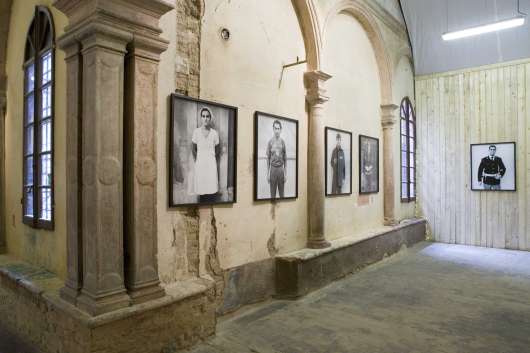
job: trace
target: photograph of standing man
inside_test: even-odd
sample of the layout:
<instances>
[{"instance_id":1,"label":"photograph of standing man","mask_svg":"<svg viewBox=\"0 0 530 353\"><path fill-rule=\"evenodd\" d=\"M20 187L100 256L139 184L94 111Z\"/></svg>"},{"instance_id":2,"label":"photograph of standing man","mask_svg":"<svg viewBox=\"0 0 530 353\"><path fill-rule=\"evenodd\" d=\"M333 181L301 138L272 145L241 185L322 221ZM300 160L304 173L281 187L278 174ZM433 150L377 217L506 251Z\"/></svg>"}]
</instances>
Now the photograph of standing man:
<instances>
[{"instance_id":1,"label":"photograph of standing man","mask_svg":"<svg viewBox=\"0 0 530 353\"><path fill-rule=\"evenodd\" d=\"M280 136L282 128L281 122L278 120L273 121L273 136L269 141L267 145L266 155L267 157L267 180L270 186L270 193L272 199L276 198L276 191L278 190L280 199L284 197L284 186L287 180L286 175L286 165L287 159L285 142Z\"/></svg>"},{"instance_id":2,"label":"photograph of standing man","mask_svg":"<svg viewBox=\"0 0 530 353\"><path fill-rule=\"evenodd\" d=\"M341 135L337 133L336 138L336 146L333 150L330 163L332 168L332 194L340 194L345 181L346 175L346 169L345 156L344 151L341 146Z\"/></svg>"},{"instance_id":3,"label":"photograph of standing man","mask_svg":"<svg viewBox=\"0 0 530 353\"><path fill-rule=\"evenodd\" d=\"M482 158L478 171L478 177L479 185L483 186L484 190L500 190L501 188L500 184L503 176L505 175L506 171L505 165L500 157L495 156L497 149L495 145L489 145L489 155L483 158Z\"/></svg>"}]
</instances>

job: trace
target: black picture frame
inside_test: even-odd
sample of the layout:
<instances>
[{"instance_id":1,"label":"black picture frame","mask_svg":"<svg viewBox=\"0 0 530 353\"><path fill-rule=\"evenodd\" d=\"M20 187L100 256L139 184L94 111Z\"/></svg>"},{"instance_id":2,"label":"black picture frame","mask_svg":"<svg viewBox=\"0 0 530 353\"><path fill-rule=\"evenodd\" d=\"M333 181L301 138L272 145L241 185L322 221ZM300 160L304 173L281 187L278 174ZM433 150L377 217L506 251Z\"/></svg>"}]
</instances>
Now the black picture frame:
<instances>
[{"instance_id":1,"label":"black picture frame","mask_svg":"<svg viewBox=\"0 0 530 353\"><path fill-rule=\"evenodd\" d=\"M470 186L472 191L499 192L517 192L517 179L516 142L512 141L508 142L480 143L470 144ZM476 168L478 159L481 159L485 157L483 153L479 156L474 157L474 148L481 146L487 146L489 152L489 146L493 146L492 145L496 146L503 145L508 145L512 147L512 160L504 160L503 163L505 164L506 172L507 174L510 168L514 170L508 174L513 178L513 188L503 188L496 190L480 188L475 186L478 182L478 168ZM498 152L498 148L496 148L496 153ZM503 152L503 159L505 156ZM480 167L480 163L478 166ZM478 151L475 152L479 153ZM502 186L502 180L501 183Z\"/></svg>"},{"instance_id":2,"label":"black picture frame","mask_svg":"<svg viewBox=\"0 0 530 353\"><path fill-rule=\"evenodd\" d=\"M359 135L359 194L374 194L379 192L379 139L377 138L364 135ZM364 176L363 169L364 160L363 147L363 140L371 141L375 143L376 152L374 153L375 157L375 161L374 164L376 168L376 173L374 173L375 181L375 187L369 189L363 188L363 174Z\"/></svg>"},{"instance_id":3,"label":"black picture frame","mask_svg":"<svg viewBox=\"0 0 530 353\"><path fill-rule=\"evenodd\" d=\"M352 152L353 138L352 132L331 127L325 127L325 181L325 196L330 197L334 197L347 196L352 195L353 189L352 181L353 163L353 156ZM330 160L328 160L329 151L328 148L328 133L333 132L349 135L350 140L349 147L349 154L350 158L349 165L349 192L333 193L328 192L328 184L330 181L328 177L328 169L330 165Z\"/></svg>"},{"instance_id":4,"label":"black picture frame","mask_svg":"<svg viewBox=\"0 0 530 353\"><path fill-rule=\"evenodd\" d=\"M298 198L298 176L299 170L298 166L299 158L299 127L298 120L263 112L257 110L254 114L254 151L253 155L254 161L254 201L267 201L292 200ZM295 159L294 178L295 182L294 185L294 195L290 196L278 197L273 198L260 196L260 177L259 158L260 160L259 152L260 138L259 123L260 117L277 120L291 124L294 124L295 134ZM269 135L266 139L270 139L272 136L272 129Z\"/></svg>"},{"instance_id":5,"label":"black picture frame","mask_svg":"<svg viewBox=\"0 0 530 353\"><path fill-rule=\"evenodd\" d=\"M237 107L201 99L193 98L188 96L172 93L169 98L170 100L170 112L168 154L168 204L169 208L188 206L219 205L223 205L232 204L237 202L237 165L238 109ZM176 163L175 158L175 152L176 148L175 143L175 129L177 106L181 102L193 103L217 109L224 109L230 112L228 116L228 137L226 142L227 164L226 174L227 176L227 188L232 187L231 196L228 200L214 200L212 199L204 201L199 200L194 202L175 202L174 191L173 185L176 175L174 167ZM218 180L219 182L221 172L220 162L217 161ZM181 117L184 121L192 117ZM219 191L216 195L216 198L220 198ZM191 147L191 139L188 147ZM221 150L224 147L220 146Z\"/></svg>"}]
</instances>

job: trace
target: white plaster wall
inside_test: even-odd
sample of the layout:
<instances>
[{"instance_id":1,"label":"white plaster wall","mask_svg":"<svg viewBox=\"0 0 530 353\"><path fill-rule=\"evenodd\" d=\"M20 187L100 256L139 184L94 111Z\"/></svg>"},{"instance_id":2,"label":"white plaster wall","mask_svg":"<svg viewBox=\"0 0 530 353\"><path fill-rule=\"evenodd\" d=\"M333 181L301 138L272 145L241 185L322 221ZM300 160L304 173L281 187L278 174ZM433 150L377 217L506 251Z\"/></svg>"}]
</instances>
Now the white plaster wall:
<instances>
[{"instance_id":1,"label":"white plaster wall","mask_svg":"<svg viewBox=\"0 0 530 353\"><path fill-rule=\"evenodd\" d=\"M410 59L406 56L402 56L398 63L394 73L393 86L394 102L399 105L404 97L409 97L415 109L414 82L413 68ZM405 203L401 202L401 177L400 173L401 169L400 148L400 121L399 108L396 112L396 124L394 134L395 141L394 146L394 150L397 151L396 158L394 165L395 177L396 182L395 187L395 201L396 219L399 221L405 219L415 217L415 202Z\"/></svg>"},{"instance_id":2,"label":"white plaster wall","mask_svg":"<svg viewBox=\"0 0 530 353\"><path fill-rule=\"evenodd\" d=\"M324 106L325 125L353 132L352 143L352 196L326 197L326 238L335 239L345 236L360 234L383 225L383 214L382 131L380 119L380 84L377 64L373 48L369 39L361 24L350 15L340 14L331 19L326 29L324 40L323 60L323 71L333 76L327 83L327 94L331 98ZM359 161L358 139L359 134L366 135L380 139L379 144L379 157L380 163L379 194L359 195Z\"/></svg>"},{"instance_id":3,"label":"white plaster wall","mask_svg":"<svg viewBox=\"0 0 530 353\"><path fill-rule=\"evenodd\" d=\"M218 249L221 267L227 268L271 257L270 246L274 238L275 251L283 253L304 247L307 239L307 192L306 188L307 132L307 115L305 111L305 91L302 78L307 65L301 65L285 70L280 84L282 65L296 61L297 55L302 61L305 57L304 44L297 17L290 0L263 1L259 0L230 1L222 0L206 0L201 37L201 98L220 102L239 107L238 125L237 204L214 208L218 234ZM253 131L254 113L257 110L299 120L299 149L298 200L273 202L253 202ZM230 41L221 40L219 33L224 26L231 31Z\"/></svg>"}]
</instances>

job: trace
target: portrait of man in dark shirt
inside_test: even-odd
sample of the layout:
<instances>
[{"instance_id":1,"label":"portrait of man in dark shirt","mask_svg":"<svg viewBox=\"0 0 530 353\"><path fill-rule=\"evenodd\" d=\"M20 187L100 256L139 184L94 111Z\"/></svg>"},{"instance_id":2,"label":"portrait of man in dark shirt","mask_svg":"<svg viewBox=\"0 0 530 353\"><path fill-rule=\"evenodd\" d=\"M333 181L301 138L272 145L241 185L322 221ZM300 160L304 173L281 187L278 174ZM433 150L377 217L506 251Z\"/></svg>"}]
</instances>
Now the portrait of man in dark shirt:
<instances>
[{"instance_id":1,"label":"portrait of man in dark shirt","mask_svg":"<svg viewBox=\"0 0 530 353\"><path fill-rule=\"evenodd\" d=\"M284 186L287 181L286 168L287 158L285 142L280 136L282 130L282 126L280 120L275 120L273 123L273 136L268 142L266 151L267 161L267 180L270 186L270 195L272 199L276 198L276 192L278 192L280 198L284 198Z\"/></svg>"},{"instance_id":2,"label":"portrait of man in dark shirt","mask_svg":"<svg viewBox=\"0 0 530 353\"><path fill-rule=\"evenodd\" d=\"M501 180L504 176L506 172L506 168L501 158L496 156L495 155L497 149L495 145L489 145L489 155L483 158L482 158L478 171L478 180L480 185L482 186L484 190L501 190Z\"/></svg>"}]
</instances>

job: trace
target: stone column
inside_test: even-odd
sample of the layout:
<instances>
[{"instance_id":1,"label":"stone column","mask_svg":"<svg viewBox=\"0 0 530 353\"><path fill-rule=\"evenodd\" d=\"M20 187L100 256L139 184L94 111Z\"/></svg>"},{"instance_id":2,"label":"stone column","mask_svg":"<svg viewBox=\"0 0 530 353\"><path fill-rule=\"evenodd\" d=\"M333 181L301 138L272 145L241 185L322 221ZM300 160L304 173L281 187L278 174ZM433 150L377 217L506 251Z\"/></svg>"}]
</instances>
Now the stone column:
<instances>
[{"instance_id":1,"label":"stone column","mask_svg":"<svg viewBox=\"0 0 530 353\"><path fill-rule=\"evenodd\" d=\"M60 48L65 51L66 55L65 59L67 68L67 108L66 129L67 133L66 140L66 158L67 162L66 179L66 215L67 227L66 231L67 259L67 275L64 286L60 292L62 298L74 304L82 287L82 274L83 268L81 219L80 215L81 209L80 205L81 199L81 161L80 157L82 136L80 127L82 123L81 119L82 113L81 96L83 79L82 74L82 66L81 45L71 36L62 37L59 43Z\"/></svg>"},{"instance_id":2,"label":"stone column","mask_svg":"<svg viewBox=\"0 0 530 353\"><path fill-rule=\"evenodd\" d=\"M128 33L99 24L95 26L90 26L81 37L83 60L83 106L81 154L82 166L81 220L83 239L83 287L78 302L78 306L92 315L97 315L129 305L129 299L124 285L123 206L123 128L124 58L126 51L126 43L132 38Z\"/></svg>"},{"instance_id":3,"label":"stone column","mask_svg":"<svg viewBox=\"0 0 530 353\"><path fill-rule=\"evenodd\" d=\"M126 62L127 73L126 86L125 142L126 148L126 166L125 170L126 198L125 242L126 246L126 285L134 304L157 298L166 294L159 284L157 257L157 159L156 153L157 139L158 62L160 54L167 49L168 42L160 39L136 37L129 47L129 52Z\"/></svg>"},{"instance_id":4,"label":"stone column","mask_svg":"<svg viewBox=\"0 0 530 353\"><path fill-rule=\"evenodd\" d=\"M6 229L5 222L6 224L5 203L5 136L5 125L6 103L6 96L5 92L1 88L5 85L2 81L6 79L0 74L0 249L0 254L5 253L6 249Z\"/></svg>"},{"instance_id":5,"label":"stone column","mask_svg":"<svg viewBox=\"0 0 530 353\"><path fill-rule=\"evenodd\" d=\"M381 118L383 130L383 162L384 206L384 224L390 226L396 225L397 223L395 212L395 183L396 177L394 171L394 154L396 153L394 140L396 119L395 112L399 106L394 104L381 105Z\"/></svg>"},{"instance_id":6,"label":"stone column","mask_svg":"<svg viewBox=\"0 0 530 353\"><path fill-rule=\"evenodd\" d=\"M132 302L137 303L162 296L164 292L159 285L157 266L156 161L156 128L159 54L167 48L168 42L159 38L161 31L158 25L161 16L173 8L166 0L57 0L53 5L67 15L70 22L60 40L62 49L66 51L68 92L67 153L69 169L67 173L68 239L68 275L61 296L90 314L97 315L127 306ZM124 108L124 96L129 100Z\"/></svg>"},{"instance_id":7,"label":"stone column","mask_svg":"<svg viewBox=\"0 0 530 353\"><path fill-rule=\"evenodd\" d=\"M331 245L325 238L325 145L325 126L323 112L323 105L329 98L325 96L324 83L332 76L320 71L305 72L304 79L307 92L306 97L309 112L308 159L308 221L308 248L325 248Z\"/></svg>"}]
</instances>

